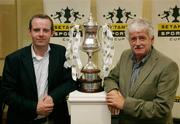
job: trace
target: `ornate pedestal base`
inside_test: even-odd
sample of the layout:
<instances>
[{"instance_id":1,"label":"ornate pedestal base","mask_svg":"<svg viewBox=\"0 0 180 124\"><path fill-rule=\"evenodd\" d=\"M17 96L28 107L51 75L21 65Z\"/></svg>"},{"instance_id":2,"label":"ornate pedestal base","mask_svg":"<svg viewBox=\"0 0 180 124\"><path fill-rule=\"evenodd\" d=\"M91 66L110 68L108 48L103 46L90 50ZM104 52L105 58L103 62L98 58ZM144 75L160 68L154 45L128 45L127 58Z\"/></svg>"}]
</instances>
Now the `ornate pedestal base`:
<instances>
[{"instance_id":1,"label":"ornate pedestal base","mask_svg":"<svg viewBox=\"0 0 180 124\"><path fill-rule=\"evenodd\" d=\"M77 91L73 91L75 92L70 93L68 101L69 107L69 112L71 116L71 124L111 124L111 114L106 104L105 97L106 96L104 91L96 93L85 93Z\"/></svg>"},{"instance_id":2,"label":"ornate pedestal base","mask_svg":"<svg viewBox=\"0 0 180 124\"><path fill-rule=\"evenodd\" d=\"M98 74L100 71L99 69L88 69L90 70L86 69L82 69L81 72L83 74L79 80L78 79L79 83L79 91L89 93L94 93L103 91L102 82L102 80Z\"/></svg>"}]
</instances>

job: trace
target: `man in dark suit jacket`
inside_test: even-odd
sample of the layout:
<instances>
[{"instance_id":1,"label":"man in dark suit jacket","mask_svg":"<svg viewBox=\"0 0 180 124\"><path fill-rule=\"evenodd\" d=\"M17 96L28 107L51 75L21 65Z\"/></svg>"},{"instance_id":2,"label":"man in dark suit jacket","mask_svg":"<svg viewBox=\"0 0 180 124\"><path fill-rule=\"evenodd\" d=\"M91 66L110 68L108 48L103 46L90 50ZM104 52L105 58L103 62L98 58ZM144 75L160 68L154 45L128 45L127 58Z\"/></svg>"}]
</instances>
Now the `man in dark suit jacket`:
<instances>
[{"instance_id":1,"label":"man in dark suit jacket","mask_svg":"<svg viewBox=\"0 0 180 124\"><path fill-rule=\"evenodd\" d=\"M5 102L8 106L7 123L10 124L43 124L47 122L51 124L70 124L70 118L68 112L67 104L66 99L67 95L72 91L76 89L75 83L72 79L71 72L71 68L64 68L65 56L65 47L60 45L50 44L50 38L53 34L53 23L50 17L42 14L39 14L32 17L29 23L29 33L32 38L32 44L13 53L7 56L5 60L4 70L3 71L2 88Z\"/></svg>"}]
</instances>

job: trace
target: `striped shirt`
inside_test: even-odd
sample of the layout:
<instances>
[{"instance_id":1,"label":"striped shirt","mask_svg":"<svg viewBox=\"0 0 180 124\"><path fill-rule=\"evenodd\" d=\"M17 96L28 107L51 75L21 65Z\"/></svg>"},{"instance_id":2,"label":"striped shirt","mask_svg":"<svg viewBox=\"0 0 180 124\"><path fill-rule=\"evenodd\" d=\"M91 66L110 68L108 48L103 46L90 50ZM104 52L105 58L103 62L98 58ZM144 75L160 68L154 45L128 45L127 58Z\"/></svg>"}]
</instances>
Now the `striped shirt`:
<instances>
[{"instance_id":1,"label":"striped shirt","mask_svg":"<svg viewBox=\"0 0 180 124\"><path fill-rule=\"evenodd\" d=\"M49 56L50 46L48 46L48 49L43 57L41 56L36 55L33 49L33 45L32 44L31 49L32 55L34 67L36 79L36 82L38 94L38 99L42 99L46 94L47 96L48 90L48 72L49 60Z\"/></svg>"}]
</instances>

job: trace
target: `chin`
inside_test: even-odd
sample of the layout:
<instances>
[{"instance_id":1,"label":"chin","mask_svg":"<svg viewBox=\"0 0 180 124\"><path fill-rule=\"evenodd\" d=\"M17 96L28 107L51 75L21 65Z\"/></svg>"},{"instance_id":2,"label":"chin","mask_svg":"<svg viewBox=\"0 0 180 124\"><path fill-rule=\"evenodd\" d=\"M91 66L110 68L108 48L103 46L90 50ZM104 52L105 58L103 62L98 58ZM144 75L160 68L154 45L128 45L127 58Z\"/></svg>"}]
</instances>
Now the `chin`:
<instances>
[{"instance_id":1,"label":"chin","mask_svg":"<svg viewBox=\"0 0 180 124\"><path fill-rule=\"evenodd\" d=\"M139 55L144 54L144 51L138 50L133 51L136 53L134 54L141 54Z\"/></svg>"},{"instance_id":2,"label":"chin","mask_svg":"<svg viewBox=\"0 0 180 124\"><path fill-rule=\"evenodd\" d=\"M135 50L135 55L138 56L144 56L146 54L144 52L136 51Z\"/></svg>"},{"instance_id":3,"label":"chin","mask_svg":"<svg viewBox=\"0 0 180 124\"><path fill-rule=\"evenodd\" d=\"M48 44L41 42L37 43L38 46L46 46Z\"/></svg>"}]
</instances>

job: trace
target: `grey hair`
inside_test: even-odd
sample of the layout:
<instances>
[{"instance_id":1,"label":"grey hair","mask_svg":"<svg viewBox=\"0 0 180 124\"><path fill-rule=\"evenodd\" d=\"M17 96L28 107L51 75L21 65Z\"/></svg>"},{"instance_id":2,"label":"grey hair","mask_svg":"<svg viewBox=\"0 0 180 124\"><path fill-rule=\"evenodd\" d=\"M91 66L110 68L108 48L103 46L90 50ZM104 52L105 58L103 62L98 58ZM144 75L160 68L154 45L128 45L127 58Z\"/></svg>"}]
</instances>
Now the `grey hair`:
<instances>
[{"instance_id":1,"label":"grey hair","mask_svg":"<svg viewBox=\"0 0 180 124\"><path fill-rule=\"evenodd\" d=\"M133 21L129 23L127 29L125 33L126 33L126 36L128 40L129 38L129 33L132 32L136 31L140 31L144 29L147 30L148 34L150 37L154 37L154 29L150 22L147 21L147 20L140 18L136 18L138 19L131 20Z\"/></svg>"}]
</instances>

